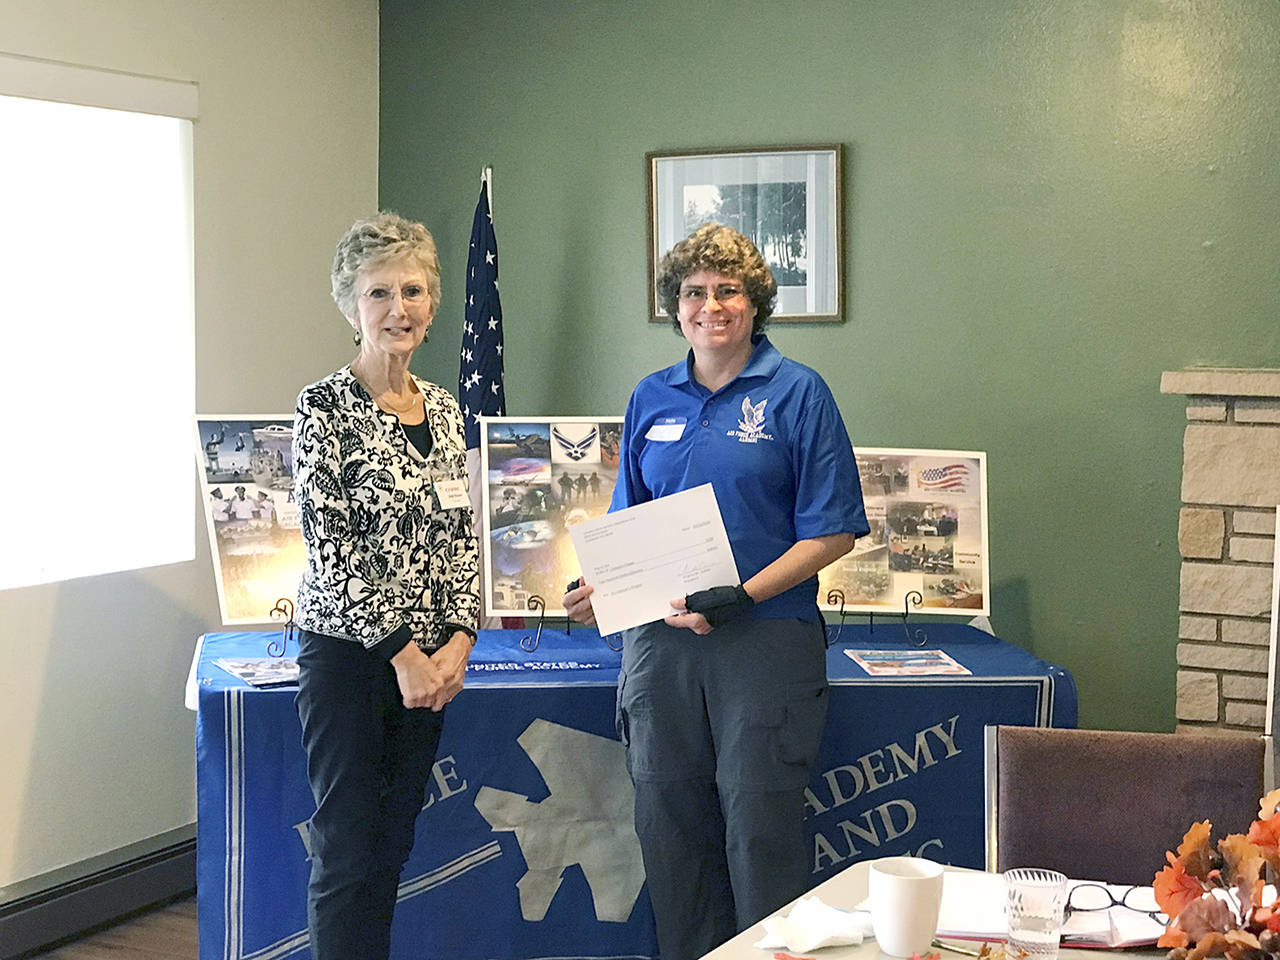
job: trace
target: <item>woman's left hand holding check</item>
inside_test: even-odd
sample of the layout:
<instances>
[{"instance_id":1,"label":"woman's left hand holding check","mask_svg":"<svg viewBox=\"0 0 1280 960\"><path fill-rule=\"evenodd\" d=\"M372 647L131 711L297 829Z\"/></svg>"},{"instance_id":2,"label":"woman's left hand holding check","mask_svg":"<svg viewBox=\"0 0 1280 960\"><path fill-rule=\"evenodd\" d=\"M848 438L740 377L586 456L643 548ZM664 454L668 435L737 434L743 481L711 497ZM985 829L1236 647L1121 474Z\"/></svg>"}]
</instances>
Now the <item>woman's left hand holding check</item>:
<instances>
[{"instance_id":1,"label":"woman's left hand holding check","mask_svg":"<svg viewBox=\"0 0 1280 960\"><path fill-rule=\"evenodd\" d=\"M704 635L710 632L713 628L702 613L687 612L685 597L680 597L670 601L671 607L680 612L667 615L664 619L665 623L673 627L691 629L695 634Z\"/></svg>"}]
</instances>

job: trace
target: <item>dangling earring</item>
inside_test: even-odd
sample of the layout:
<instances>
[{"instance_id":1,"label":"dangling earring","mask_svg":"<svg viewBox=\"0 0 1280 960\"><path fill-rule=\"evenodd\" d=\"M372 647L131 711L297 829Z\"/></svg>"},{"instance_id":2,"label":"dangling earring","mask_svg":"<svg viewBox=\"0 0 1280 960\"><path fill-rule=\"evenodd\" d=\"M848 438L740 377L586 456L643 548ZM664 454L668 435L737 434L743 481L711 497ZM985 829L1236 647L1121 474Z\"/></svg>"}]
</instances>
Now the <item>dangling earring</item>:
<instances>
[{"instance_id":1,"label":"dangling earring","mask_svg":"<svg viewBox=\"0 0 1280 960\"><path fill-rule=\"evenodd\" d=\"M360 346L362 342L361 334L359 330L356 330L353 335L353 341L356 346Z\"/></svg>"}]
</instances>

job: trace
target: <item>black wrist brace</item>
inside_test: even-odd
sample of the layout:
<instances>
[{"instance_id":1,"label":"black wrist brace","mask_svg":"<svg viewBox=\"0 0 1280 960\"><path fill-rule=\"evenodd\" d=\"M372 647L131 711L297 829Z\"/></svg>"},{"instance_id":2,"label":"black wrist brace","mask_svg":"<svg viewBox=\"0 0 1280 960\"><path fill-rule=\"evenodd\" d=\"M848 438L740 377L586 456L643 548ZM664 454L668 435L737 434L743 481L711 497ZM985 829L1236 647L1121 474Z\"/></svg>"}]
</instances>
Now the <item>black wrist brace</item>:
<instances>
[{"instance_id":1,"label":"black wrist brace","mask_svg":"<svg viewBox=\"0 0 1280 960\"><path fill-rule=\"evenodd\" d=\"M689 594L685 597L686 609L690 612L702 614L713 628L721 626L744 615L755 602L740 584L736 586L719 586Z\"/></svg>"}]
</instances>

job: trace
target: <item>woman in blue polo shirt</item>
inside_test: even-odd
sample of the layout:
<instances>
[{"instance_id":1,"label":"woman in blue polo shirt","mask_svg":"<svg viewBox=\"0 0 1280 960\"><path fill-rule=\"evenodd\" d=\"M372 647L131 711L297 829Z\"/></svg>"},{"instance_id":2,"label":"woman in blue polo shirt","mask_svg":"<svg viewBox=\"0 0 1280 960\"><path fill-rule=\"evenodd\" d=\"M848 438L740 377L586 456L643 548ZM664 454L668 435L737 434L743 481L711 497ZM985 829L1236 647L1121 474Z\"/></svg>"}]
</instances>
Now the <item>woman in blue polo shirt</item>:
<instances>
[{"instance_id":1,"label":"woman in blue polo shirt","mask_svg":"<svg viewBox=\"0 0 1280 960\"><path fill-rule=\"evenodd\" d=\"M711 222L669 250L658 268L657 295L691 349L684 360L639 382L627 406L618 479L610 509L617 510L710 482L714 487L741 580L672 601L676 614L626 633L618 697L618 722L636 792L635 817L663 960L699 957L797 896L809 887L809 862L802 835L803 790L818 749L826 714L825 636L816 600L818 571L850 550L856 537L869 533L851 444L832 394L817 372L783 357L762 333L776 297L776 282L758 249L740 232ZM589 584L567 591L563 606L575 620L593 624Z\"/></svg>"}]
</instances>

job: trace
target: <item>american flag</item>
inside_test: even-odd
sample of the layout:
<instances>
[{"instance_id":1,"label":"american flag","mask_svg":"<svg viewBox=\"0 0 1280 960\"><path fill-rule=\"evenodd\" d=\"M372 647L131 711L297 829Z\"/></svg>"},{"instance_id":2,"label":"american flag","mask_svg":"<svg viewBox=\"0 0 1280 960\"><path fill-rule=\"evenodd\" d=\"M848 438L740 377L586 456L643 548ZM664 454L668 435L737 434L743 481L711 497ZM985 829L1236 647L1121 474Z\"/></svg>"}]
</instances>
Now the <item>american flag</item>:
<instances>
[{"instance_id":1,"label":"american flag","mask_svg":"<svg viewBox=\"0 0 1280 960\"><path fill-rule=\"evenodd\" d=\"M473 451L477 464L480 439L479 417L483 415L505 415L506 410L503 377L503 339L502 314L498 289L497 246L489 203L487 184L483 183L474 216L470 245L466 289L465 323L460 353L459 397L465 422L466 445L470 459Z\"/></svg>"},{"instance_id":2,"label":"american flag","mask_svg":"<svg viewBox=\"0 0 1280 960\"><path fill-rule=\"evenodd\" d=\"M474 216L467 268L465 320L461 346L458 396L464 417L469 491L473 513L473 527L480 544L480 568L485 569L482 511L483 483L480 459L480 416L506 414L503 374L503 329L498 287L497 247L486 180L482 185ZM493 630L505 625L522 626L522 619L507 620L481 616L479 627Z\"/></svg>"},{"instance_id":3,"label":"american flag","mask_svg":"<svg viewBox=\"0 0 1280 960\"><path fill-rule=\"evenodd\" d=\"M963 489L968 482L969 470L968 466L962 463L955 463L949 465L929 468L922 470L919 476L919 484L922 489L929 490L949 490Z\"/></svg>"}]
</instances>

